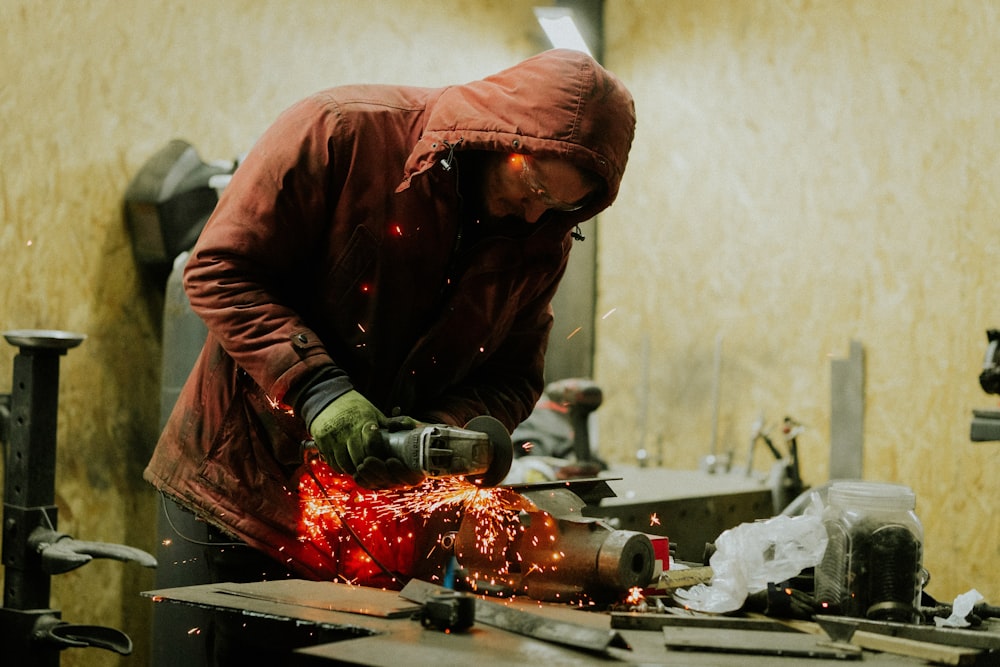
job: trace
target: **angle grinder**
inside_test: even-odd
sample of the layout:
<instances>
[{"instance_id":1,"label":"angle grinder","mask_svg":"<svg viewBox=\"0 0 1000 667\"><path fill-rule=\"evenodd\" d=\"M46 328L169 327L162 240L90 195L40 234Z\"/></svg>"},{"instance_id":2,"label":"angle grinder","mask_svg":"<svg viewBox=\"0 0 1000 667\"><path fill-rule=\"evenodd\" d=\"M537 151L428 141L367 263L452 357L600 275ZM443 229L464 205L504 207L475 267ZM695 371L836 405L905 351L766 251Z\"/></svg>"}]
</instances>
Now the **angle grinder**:
<instances>
[{"instance_id":1,"label":"angle grinder","mask_svg":"<svg viewBox=\"0 0 1000 667\"><path fill-rule=\"evenodd\" d=\"M411 430L394 431L382 430L383 438L395 457L402 461L410 470L418 471L429 477L445 477L464 476L474 483L486 487L498 486L507 475L512 464L513 452L511 436L501 422L492 417L483 415L473 418L463 428L439 424L428 425L422 424Z\"/></svg>"}]
</instances>

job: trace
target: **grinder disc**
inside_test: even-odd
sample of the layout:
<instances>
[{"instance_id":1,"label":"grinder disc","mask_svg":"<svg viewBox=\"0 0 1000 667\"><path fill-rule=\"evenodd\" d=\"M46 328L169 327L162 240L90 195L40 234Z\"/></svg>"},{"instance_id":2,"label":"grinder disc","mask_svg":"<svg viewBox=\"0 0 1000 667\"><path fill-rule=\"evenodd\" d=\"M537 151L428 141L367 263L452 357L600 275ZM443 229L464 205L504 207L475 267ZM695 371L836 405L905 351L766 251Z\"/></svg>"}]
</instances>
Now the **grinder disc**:
<instances>
[{"instance_id":1,"label":"grinder disc","mask_svg":"<svg viewBox=\"0 0 1000 667\"><path fill-rule=\"evenodd\" d=\"M463 427L472 431L488 434L492 449L492 456L490 464L486 472L470 478L485 487L494 487L500 484L507 475L511 467L513 458L513 448L511 436L504 425L498 419L485 415L475 417Z\"/></svg>"}]
</instances>

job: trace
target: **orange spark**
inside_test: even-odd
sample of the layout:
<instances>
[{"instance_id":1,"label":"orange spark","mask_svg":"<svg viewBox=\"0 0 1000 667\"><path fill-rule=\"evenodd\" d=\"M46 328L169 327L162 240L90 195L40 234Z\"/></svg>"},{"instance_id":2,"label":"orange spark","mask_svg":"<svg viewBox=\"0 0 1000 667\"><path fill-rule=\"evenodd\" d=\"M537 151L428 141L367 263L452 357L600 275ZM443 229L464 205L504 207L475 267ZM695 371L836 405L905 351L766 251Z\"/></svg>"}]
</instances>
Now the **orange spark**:
<instances>
[{"instance_id":1,"label":"orange spark","mask_svg":"<svg viewBox=\"0 0 1000 667\"><path fill-rule=\"evenodd\" d=\"M441 531L458 519L470 527L468 549L488 555L501 550L516 534L519 495L508 490L482 488L459 477L431 479L412 489L374 492L359 490L350 478L336 473L318 457L308 462L310 472L300 478L300 516L299 539L335 557L338 576L348 575L364 584L385 574L385 567L405 567L424 534L411 528L415 525L425 525L428 520L441 525Z\"/></svg>"},{"instance_id":2,"label":"orange spark","mask_svg":"<svg viewBox=\"0 0 1000 667\"><path fill-rule=\"evenodd\" d=\"M650 519L650 526L657 526L661 525L661 523L657 513L655 513L655 512L651 514Z\"/></svg>"},{"instance_id":3,"label":"orange spark","mask_svg":"<svg viewBox=\"0 0 1000 667\"><path fill-rule=\"evenodd\" d=\"M576 335L579 331L581 331L582 327L578 327L572 331L567 337L567 340L571 338Z\"/></svg>"}]
</instances>

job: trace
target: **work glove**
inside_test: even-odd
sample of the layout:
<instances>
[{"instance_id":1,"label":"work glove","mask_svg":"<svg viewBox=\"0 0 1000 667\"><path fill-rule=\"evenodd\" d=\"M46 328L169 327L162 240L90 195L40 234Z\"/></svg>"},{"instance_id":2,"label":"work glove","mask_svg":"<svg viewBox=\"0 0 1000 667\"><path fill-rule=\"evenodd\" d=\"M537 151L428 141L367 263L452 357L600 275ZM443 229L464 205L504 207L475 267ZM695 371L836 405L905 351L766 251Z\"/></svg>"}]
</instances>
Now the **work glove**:
<instances>
[{"instance_id":1,"label":"work glove","mask_svg":"<svg viewBox=\"0 0 1000 667\"><path fill-rule=\"evenodd\" d=\"M422 473L411 471L397 458L393 457L391 450L383 438L380 429L399 430L416 427L416 421L408 417L398 417L388 418L356 390L351 390L334 400L315 417L310 425L310 432L321 457L336 471L353 477L360 486L373 489L382 489L417 485L423 478Z\"/></svg>"}]
</instances>

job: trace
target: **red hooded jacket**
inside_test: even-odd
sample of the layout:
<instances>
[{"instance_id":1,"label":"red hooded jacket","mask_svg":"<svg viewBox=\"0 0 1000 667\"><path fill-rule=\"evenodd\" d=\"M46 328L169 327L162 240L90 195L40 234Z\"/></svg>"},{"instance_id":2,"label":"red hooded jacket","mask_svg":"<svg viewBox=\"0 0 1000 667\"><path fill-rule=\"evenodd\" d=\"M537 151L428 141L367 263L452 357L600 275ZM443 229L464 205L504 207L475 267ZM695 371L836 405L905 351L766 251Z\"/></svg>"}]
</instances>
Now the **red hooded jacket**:
<instances>
[{"instance_id":1,"label":"red hooded jacket","mask_svg":"<svg viewBox=\"0 0 1000 667\"><path fill-rule=\"evenodd\" d=\"M622 83L588 56L569 50L550 50L483 80L440 89L356 84L326 90L297 103L278 118L240 164L194 248L185 272L185 287L194 311L205 320L210 334L143 475L149 482L210 522L310 578L332 578L337 567L330 554L299 537L300 507L297 492L301 441L310 438L304 422L285 403L319 373L336 372L342 387L354 387L388 415L393 409L427 422L461 425L481 413L495 416L510 430L527 417L543 388L543 361L552 319L550 301L566 268L574 227L610 205L617 195L635 129L633 100ZM462 221L457 184L464 150L523 153L567 160L598 175L605 183L602 196L572 214L551 211L524 236L487 236L466 247L457 245Z\"/></svg>"}]
</instances>

